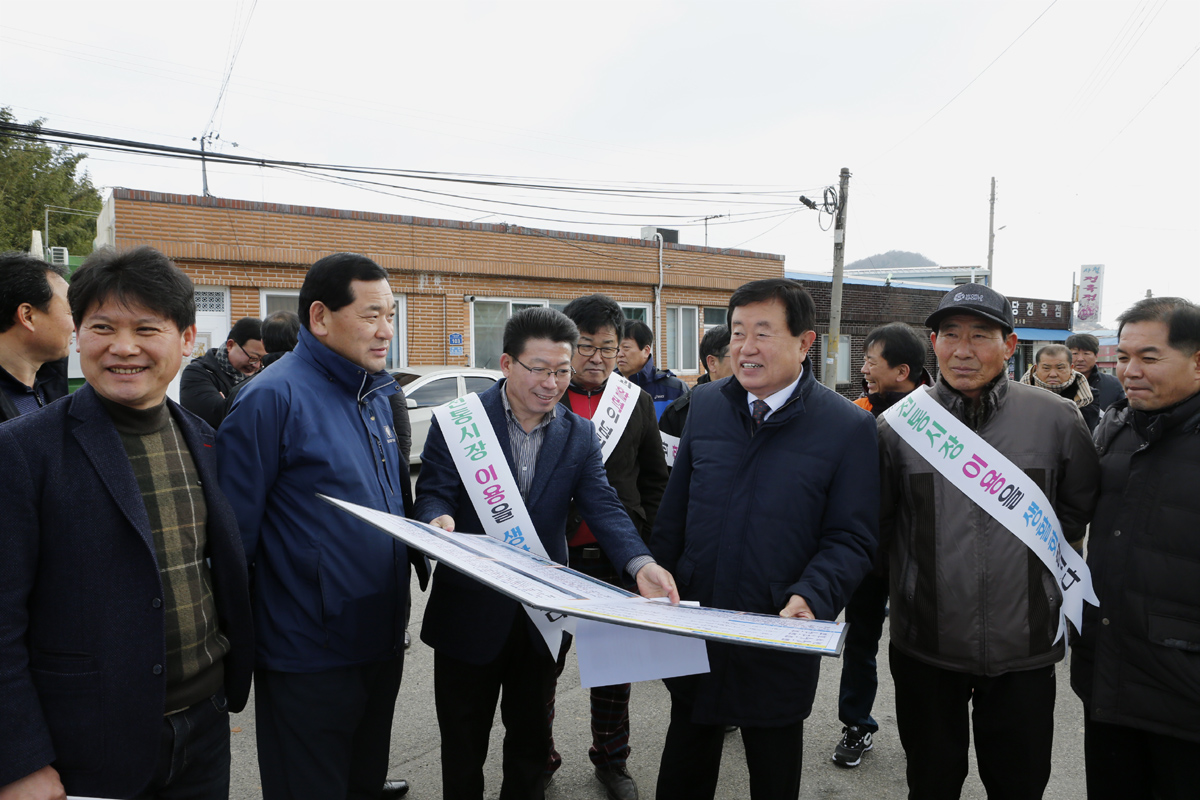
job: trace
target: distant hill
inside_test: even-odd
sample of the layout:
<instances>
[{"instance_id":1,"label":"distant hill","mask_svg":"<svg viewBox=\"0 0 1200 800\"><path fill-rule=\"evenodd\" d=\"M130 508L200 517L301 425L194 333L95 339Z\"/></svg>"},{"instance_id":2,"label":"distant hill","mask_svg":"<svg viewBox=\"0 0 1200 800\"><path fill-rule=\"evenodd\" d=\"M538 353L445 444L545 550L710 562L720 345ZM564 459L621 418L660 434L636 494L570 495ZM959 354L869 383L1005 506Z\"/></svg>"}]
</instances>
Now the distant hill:
<instances>
[{"instance_id":1,"label":"distant hill","mask_svg":"<svg viewBox=\"0 0 1200 800\"><path fill-rule=\"evenodd\" d=\"M885 253L858 260L843 267L847 271L870 269L893 269L938 266L935 262L921 254L904 251L893 250Z\"/></svg>"}]
</instances>

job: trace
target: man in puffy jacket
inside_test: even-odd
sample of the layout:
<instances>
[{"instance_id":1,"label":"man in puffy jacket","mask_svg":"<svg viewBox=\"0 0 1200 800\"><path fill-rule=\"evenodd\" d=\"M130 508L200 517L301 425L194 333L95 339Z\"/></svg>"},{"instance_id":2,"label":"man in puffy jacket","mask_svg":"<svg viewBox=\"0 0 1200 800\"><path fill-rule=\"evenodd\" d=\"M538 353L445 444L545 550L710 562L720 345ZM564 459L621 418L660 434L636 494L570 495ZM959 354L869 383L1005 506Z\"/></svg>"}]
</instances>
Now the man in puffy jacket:
<instances>
[{"instance_id":1,"label":"man in puffy jacket","mask_svg":"<svg viewBox=\"0 0 1200 800\"><path fill-rule=\"evenodd\" d=\"M945 477L926 457L938 457L908 445L884 416L879 426L882 485L880 518L881 546L889 548L890 664L895 685L897 726L907 759L907 777L911 798L957 798L968 771L971 720L980 777L990 797L1040 798L1050 775L1055 689L1054 665L1065 656L1065 641L1057 640L1062 596L1057 579L1029 546ZM1007 380L1006 365L1017 344L1009 300L987 286L971 285L950 290L927 321L941 374L928 396L1025 473L1049 499L1069 543L1080 545L1092 515L1099 484L1098 460L1085 423L1073 403L1046 391Z\"/></svg>"},{"instance_id":2,"label":"man in puffy jacket","mask_svg":"<svg viewBox=\"0 0 1200 800\"><path fill-rule=\"evenodd\" d=\"M262 341L261 322L258 318L242 318L235 323L226 342L218 347L210 348L206 354L188 364L180 377L180 405L203 419L216 430L225 416L226 400L233 388L258 372L266 352Z\"/></svg>"},{"instance_id":3,"label":"man in puffy jacket","mask_svg":"<svg viewBox=\"0 0 1200 800\"><path fill-rule=\"evenodd\" d=\"M1077 333L1068 337L1064 343L1070 352L1074 370L1084 375L1101 414L1125 396L1121 383L1116 377L1100 371L1096 364L1099 348L1099 340L1094 335L1086 333Z\"/></svg>"},{"instance_id":4,"label":"man in puffy jacket","mask_svg":"<svg viewBox=\"0 0 1200 800\"><path fill-rule=\"evenodd\" d=\"M747 283L732 294L729 307L733 375L694 391L689 418L650 542L652 554L675 575L681 597L707 606L806 619L834 620L870 566L877 539L878 454L874 419L819 383L807 355L815 338L815 308L811 296L796 281L769 279ZM707 642L710 673L666 680L671 696L671 715L657 785L658 800L714 798L726 725L740 725L749 773L751 798L798 798L802 771L803 721L810 715L821 657Z\"/></svg>"},{"instance_id":5,"label":"man in puffy jacket","mask_svg":"<svg viewBox=\"0 0 1200 800\"><path fill-rule=\"evenodd\" d=\"M399 542L317 498L320 493L400 516L413 514L407 461L401 457L389 401L397 386L384 369L393 334L394 300L385 270L362 255L339 253L318 260L307 273L299 297L299 344L242 390L217 435L221 484L235 511L251 573L254 622L258 638L254 678L258 759L264 798L378 797L386 778L393 714L401 678L411 555L425 583L425 559Z\"/></svg>"},{"instance_id":6,"label":"man in puffy jacket","mask_svg":"<svg viewBox=\"0 0 1200 800\"><path fill-rule=\"evenodd\" d=\"M888 581L881 554L876 555L876 567L863 578L846 606L845 620L849 627L842 656L838 706L838 718L844 725L841 737L831 758L838 766L853 768L860 764L864 753L873 748L873 738L879 727L871 713L877 692L878 680L876 656L885 618L888 599ZM869 332L864 342L864 363L860 370L863 377L865 394L854 402L877 418L889 408L920 386L933 384L924 366L927 352L926 342L910 326L898 322L881 326Z\"/></svg>"},{"instance_id":7,"label":"man in puffy jacket","mask_svg":"<svg viewBox=\"0 0 1200 800\"><path fill-rule=\"evenodd\" d=\"M678 398L688 393L688 386L670 370L656 368L653 352L653 331L646 323L635 320L625 320L616 366L622 375L648 393L653 401L656 417L660 417L668 406Z\"/></svg>"},{"instance_id":8,"label":"man in puffy jacket","mask_svg":"<svg viewBox=\"0 0 1200 800\"><path fill-rule=\"evenodd\" d=\"M1112 798L1192 798L1200 785L1200 497L1200 307L1178 297L1141 300L1119 317L1118 372L1126 397L1112 405L1097 429L1102 492L1089 539L1088 560L1100 606L1085 608L1083 631L1073 648L1070 683L1084 704L1084 743L1088 798L1092 800Z\"/></svg>"}]
</instances>

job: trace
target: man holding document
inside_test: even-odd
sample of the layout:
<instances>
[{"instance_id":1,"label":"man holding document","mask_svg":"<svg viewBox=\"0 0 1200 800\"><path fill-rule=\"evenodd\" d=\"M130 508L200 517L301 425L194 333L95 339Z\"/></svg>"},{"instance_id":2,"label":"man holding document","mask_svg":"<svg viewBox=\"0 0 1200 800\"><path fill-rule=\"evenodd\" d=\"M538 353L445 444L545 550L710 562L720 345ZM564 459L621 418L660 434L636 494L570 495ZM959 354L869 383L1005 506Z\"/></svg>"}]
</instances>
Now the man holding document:
<instances>
[{"instance_id":1,"label":"man holding document","mask_svg":"<svg viewBox=\"0 0 1200 800\"><path fill-rule=\"evenodd\" d=\"M567 563L566 522L572 500L610 560L636 581L641 594L679 600L672 576L656 564L607 480L596 431L592 423L557 406L572 376L571 359L579 332L569 318L548 308L531 308L514 315L505 326L501 364L505 380L459 407L439 409L430 427L417 486L416 516L446 530L493 535L562 564ZM435 573L421 639L435 650L435 696L441 739L444 798L481 798L490 730L499 694L506 731L500 798L541 798L549 737L546 707L562 636L544 612L537 612L441 565Z\"/></svg>"},{"instance_id":2,"label":"man holding document","mask_svg":"<svg viewBox=\"0 0 1200 800\"><path fill-rule=\"evenodd\" d=\"M1050 777L1055 689L1054 664L1065 657L1064 616L1080 625L1083 601L1091 594L1086 566L1071 545L1080 545L1095 505L1099 483L1098 459L1087 428L1073 401L1008 379L1005 367L1017 344L1010 301L987 286L971 284L950 290L927 321L941 376L933 387L914 391L880 417L882 547L889 547L891 626L890 664L895 685L897 726L907 759L907 777L911 798L958 798L968 770L968 703L973 707L974 738L980 777L990 797L1040 798Z\"/></svg>"},{"instance_id":3,"label":"man holding document","mask_svg":"<svg viewBox=\"0 0 1200 800\"><path fill-rule=\"evenodd\" d=\"M789 618L833 620L870 567L877 537L878 460L875 419L819 383L807 356L816 336L814 301L798 283L783 278L750 282L734 292L729 305L732 375L694 393L687 423L651 540L652 553L678 577L681 597L709 607L778 615ZM753 800L796 800L800 791L804 720L809 715L818 680L819 656L708 642L710 673L666 680L672 696L671 715L657 786L657 799L701 800L715 796L726 724L741 726Z\"/></svg>"}]
</instances>

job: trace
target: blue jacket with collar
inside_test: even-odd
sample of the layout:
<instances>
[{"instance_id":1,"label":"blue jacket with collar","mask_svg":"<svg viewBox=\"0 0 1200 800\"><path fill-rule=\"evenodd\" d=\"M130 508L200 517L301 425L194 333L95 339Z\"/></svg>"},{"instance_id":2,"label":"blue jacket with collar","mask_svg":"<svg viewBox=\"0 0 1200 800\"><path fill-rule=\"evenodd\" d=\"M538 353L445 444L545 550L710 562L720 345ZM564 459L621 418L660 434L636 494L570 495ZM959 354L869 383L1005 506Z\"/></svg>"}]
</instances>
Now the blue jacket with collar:
<instances>
[{"instance_id":1,"label":"blue jacket with collar","mask_svg":"<svg viewBox=\"0 0 1200 800\"><path fill-rule=\"evenodd\" d=\"M791 397L754 432L745 389L733 377L714 382L693 391L689 417L649 545L657 561L674 575L682 599L699 601L704 606L769 614L779 613L794 594L804 598L817 619L834 620L870 567L878 539L879 467L875 421L871 415L815 381L809 360ZM809 716L818 678L820 657L708 642L710 673L666 681L670 691L693 705L695 723L770 727L791 724Z\"/></svg>"},{"instance_id":2,"label":"blue jacket with collar","mask_svg":"<svg viewBox=\"0 0 1200 800\"><path fill-rule=\"evenodd\" d=\"M318 493L403 516L409 489L408 469L400 456L388 397L397 390L394 380L384 372L371 374L320 343L307 329L302 329L297 347L241 390L217 436L221 487L235 509L251 574L251 592L257 639L257 667L286 672L317 672L392 658L401 653L409 582L409 553L403 544L316 497Z\"/></svg>"},{"instance_id":3,"label":"blue jacket with collar","mask_svg":"<svg viewBox=\"0 0 1200 800\"><path fill-rule=\"evenodd\" d=\"M655 410L656 418L660 418L667 407L680 397L688 394L689 390L686 383L669 370L661 370L656 367L654 357L650 356L641 370L627 378L648 393L653 401Z\"/></svg>"},{"instance_id":4,"label":"blue jacket with collar","mask_svg":"<svg viewBox=\"0 0 1200 800\"><path fill-rule=\"evenodd\" d=\"M548 423L526 505L549 559L567 565L566 522L572 499L612 563L622 568L634 557L650 554L613 489L608 483L594 424L559 405L557 417ZM443 654L471 664L487 664L496 660L517 616L521 614L534 642L543 641L517 602L443 565L437 567L421 633L421 640ZM483 528L464 488L436 418L432 421L422 458L422 466L417 486L416 518L426 522L446 513L454 518L456 532L482 534ZM501 394L507 381L500 381L479 396L511 469L515 466L507 432L507 422Z\"/></svg>"}]
</instances>

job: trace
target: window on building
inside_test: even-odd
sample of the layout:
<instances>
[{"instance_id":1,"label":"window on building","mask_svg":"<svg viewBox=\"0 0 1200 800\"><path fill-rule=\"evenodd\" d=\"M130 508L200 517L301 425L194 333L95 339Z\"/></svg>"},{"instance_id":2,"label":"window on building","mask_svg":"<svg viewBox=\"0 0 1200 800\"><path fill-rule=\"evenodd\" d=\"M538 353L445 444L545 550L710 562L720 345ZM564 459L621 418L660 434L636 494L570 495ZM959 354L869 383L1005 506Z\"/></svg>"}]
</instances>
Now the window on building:
<instances>
[{"instance_id":1,"label":"window on building","mask_svg":"<svg viewBox=\"0 0 1200 800\"><path fill-rule=\"evenodd\" d=\"M851 344L849 335L841 335L838 337L839 351L838 366L836 382L840 384L851 383ZM827 363L828 353L828 334L821 334L820 352L821 370L820 370L822 382L824 382L825 369L829 367Z\"/></svg>"},{"instance_id":2,"label":"window on building","mask_svg":"<svg viewBox=\"0 0 1200 800\"><path fill-rule=\"evenodd\" d=\"M651 314L649 305L620 303L620 305L626 319L639 321L648 324Z\"/></svg>"},{"instance_id":3,"label":"window on building","mask_svg":"<svg viewBox=\"0 0 1200 800\"><path fill-rule=\"evenodd\" d=\"M727 324L727 307L704 307L703 312L704 328L707 329Z\"/></svg>"},{"instance_id":4,"label":"window on building","mask_svg":"<svg viewBox=\"0 0 1200 800\"><path fill-rule=\"evenodd\" d=\"M404 295L394 295L396 312L393 338L389 345L386 369L393 369L407 365L407 335L406 304ZM265 290L260 290L260 315L263 319L270 314L280 310L298 313L299 307L299 290Z\"/></svg>"},{"instance_id":5,"label":"window on building","mask_svg":"<svg viewBox=\"0 0 1200 800\"><path fill-rule=\"evenodd\" d=\"M503 330L508 319L514 314L526 308L548 306L547 302L537 300L477 299L472 302L471 316L472 320L472 356L471 365L479 368L500 369L500 357L503 352Z\"/></svg>"},{"instance_id":6,"label":"window on building","mask_svg":"<svg viewBox=\"0 0 1200 800\"><path fill-rule=\"evenodd\" d=\"M666 368L678 373L687 374L695 374L699 372L698 340L698 308L688 306L669 306L666 310Z\"/></svg>"}]
</instances>

